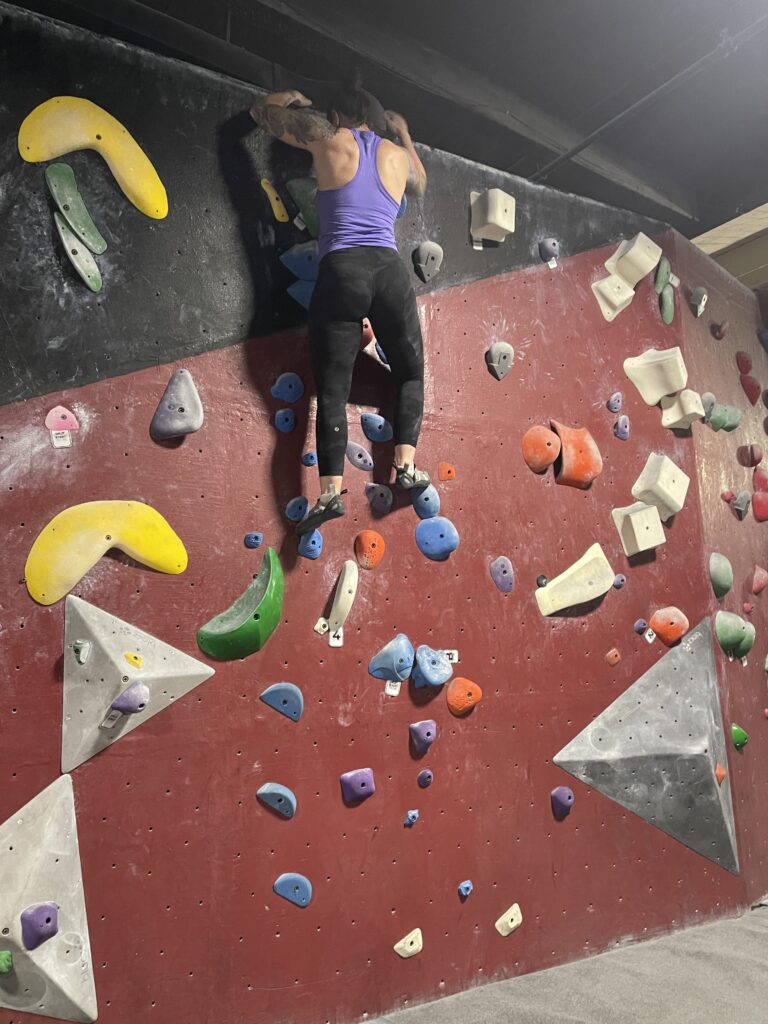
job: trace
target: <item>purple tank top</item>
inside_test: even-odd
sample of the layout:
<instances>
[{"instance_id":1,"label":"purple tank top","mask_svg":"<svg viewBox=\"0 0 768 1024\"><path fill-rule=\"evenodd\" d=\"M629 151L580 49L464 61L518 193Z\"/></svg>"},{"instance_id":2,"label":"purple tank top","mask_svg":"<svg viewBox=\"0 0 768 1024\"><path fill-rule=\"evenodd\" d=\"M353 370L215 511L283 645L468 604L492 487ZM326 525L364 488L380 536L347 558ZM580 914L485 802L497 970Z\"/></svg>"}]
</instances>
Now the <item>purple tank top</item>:
<instances>
[{"instance_id":1,"label":"purple tank top","mask_svg":"<svg viewBox=\"0 0 768 1024\"><path fill-rule=\"evenodd\" d=\"M317 190L316 207L320 226L318 249L320 258L332 251L359 246L378 246L395 249L394 223L400 206L386 189L379 176L376 160L380 139L374 132L351 129L360 150L358 170L352 180L336 189Z\"/></svg>"}]
</instances>

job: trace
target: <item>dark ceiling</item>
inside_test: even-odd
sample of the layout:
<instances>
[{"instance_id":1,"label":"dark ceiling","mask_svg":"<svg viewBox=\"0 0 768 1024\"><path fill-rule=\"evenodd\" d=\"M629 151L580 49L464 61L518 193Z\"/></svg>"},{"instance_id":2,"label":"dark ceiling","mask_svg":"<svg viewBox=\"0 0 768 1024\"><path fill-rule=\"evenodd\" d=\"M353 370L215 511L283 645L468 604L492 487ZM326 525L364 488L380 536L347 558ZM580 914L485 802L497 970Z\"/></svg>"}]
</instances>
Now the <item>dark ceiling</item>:
<instances>
[{"instance_id":1,"label":"dark ceiling","mask_svg":"<svg viewBox=\"0 0 768 1024\"><path fill-rule=\"evenodd\" d=\"M418 140L550 185L666 220L692 237L768 200L768 2L762 0L647 0L642 4L621 0L488 0L471 5L453 0L331 0L152 0L146 5L127 0L34 0L20 5L215 69L268 88L297 85L322 106L331 82L354 62L363 69L368 87L388 106L403 110Z\"/></svg>"}]
</instances>

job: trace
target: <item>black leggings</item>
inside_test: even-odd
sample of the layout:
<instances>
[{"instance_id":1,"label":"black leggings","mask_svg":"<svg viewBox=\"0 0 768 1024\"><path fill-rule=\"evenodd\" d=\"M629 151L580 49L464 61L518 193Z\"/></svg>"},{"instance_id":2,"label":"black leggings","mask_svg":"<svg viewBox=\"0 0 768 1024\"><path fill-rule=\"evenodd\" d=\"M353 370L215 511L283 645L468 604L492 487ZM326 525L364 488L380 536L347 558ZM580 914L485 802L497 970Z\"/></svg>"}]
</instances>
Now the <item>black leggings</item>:
<instances>
[{"instance_id":1,"label":"black leggings","mask_svg":"<svg viewBox=\"0 0 768 1024\"><path fill-rule=\"evenodd\" d=\"M388 359L396 391L394 424L394 443L416 446L422 422L424 365L422 339L414 292L407 269L395 250L382 247L359 246L330 252L322 259L309 311L309 336L317 396L316 441L320 476L340 476L343 472L347 440L346 404L349 396L354 364L361 342L361 320L368 316L378 341Z\"/></svg>"}]
</instances>

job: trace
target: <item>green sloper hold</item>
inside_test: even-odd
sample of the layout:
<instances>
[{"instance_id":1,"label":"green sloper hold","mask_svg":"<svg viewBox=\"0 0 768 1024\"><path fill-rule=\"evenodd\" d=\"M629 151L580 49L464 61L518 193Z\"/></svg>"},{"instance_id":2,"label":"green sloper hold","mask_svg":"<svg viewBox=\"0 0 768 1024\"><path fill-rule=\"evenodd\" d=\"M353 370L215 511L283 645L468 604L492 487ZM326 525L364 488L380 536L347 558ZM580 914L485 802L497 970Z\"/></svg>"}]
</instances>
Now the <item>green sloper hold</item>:
<instances>
[{"instance_id":1,"label":"green sloper hold","mask_svg":"<svg viewBox=\"0 0 768 1024\"><path fill-rule=\"evenodd\" d=\"M13 956L11 951L4 950L0 950L0 975L6 975L11 973L13 969Z\"/></svg>"},{"instance_id":2,"label":"green sloper hold","mask_svg":"<svg viewBox=\"0 0 768 1024\"><path fill-rule=\"evenodd\" d=\"M669 260L666 256L662 255L659 261L656 272L654 282L655 292L660 295L665 287L670 283L671 269L671 265Z\"/></svg>"},{"instance_id":3,"label":"green sloper hold","mask_svg":"<svg viewBox=\"0 0 768 1024\"><path fill-rule=\"evenodd\" d=\"M739 408L727 405L729 406L725 406L726 413L726 417L722 428L727 432L734 430L740 423L742 416L742 412Z\"/></svg>"},{"instance_id":4,"label":"green sloper hold","mask_svg":"<svg viewBox=\"0 0 768 1024\"><path fill-rule=\"evenodd\" d=\"M317 238L319 234L319 220L316 209L317 180L310 177L291 179L286 184L287 191L296 204L309 233L313 238Z\"/></svg>"},{"instance_id":5,"label":"green sloper hold","mask_svg":"<svg viewBox=\"0 0 768 1024\"><path fill-rule=\"evenodd\" d=\"M263 564L258 574L242 595L225 611L216 616L197 631L197 642L200 649L210 656L220 660L230 660L245 657L260 650L267 642L279 623L284 595L284 574L277 554L272 547L266 549Z\"/></svg>"},{"instance_id":6,"label":"green sloper hold","mask_svg":"<svg viewBox=\"0 0 768 1024\"><path fill-rule=\"evenodd\" d=\"M107 248L107 243L95 225L78 190L74 174L71 167L64 163L53 163L46 168L45 177L49 190L60 212L74 233L93 253L102 254Z\"/></svg>"},{"instance_id":7,"label":"green sloper hold","mask_svg":"<svg viewBox=\"0 0 768 1024\"><path fill-rule=\"evenodd\" d=\"M732 741L737 750L741 750L747 743L749 739L747 732L737 724L733 722L731 729L731 735Z\"/></svg>"},{"instance_id":8,"label":"green sloper hold","mask_svg":"<svg viewBox=\"0 0 768 1024\"><path fill-rule=\"evenodd\" d=\"M735 657L742 658L746 656L752 648L755 640L755 627L736 614L724 611L718 611L715 618L715 630L718 642L726 654L731 658Z\"/></svg>"},{"instance_id":9,"label":"green sloper hold","mask_svg":"<svg viewBox=\"0 0 768 1024\"><path fill-rule=\"evenodd\" d=\"M709 424L713 431L718 432L723 428L729 417L729 407L716 402L712 409L709 420Z\"/></svg>"},{"instance_id":10,"label":"green sloper hold","mask_svg":"<svg viewBox=\"0 0 768 1024\"><path fill-rule=\"evenodd\" d=\"M674 319L675 304L674 293L674 289L670 284L666 284L663 289L660 295L659 301L661 316L664 323L668 325L672 323Z\"/></svg>"},{"instance_id":11,"label":"green sloper hold","mask_svg":"<svg viewBox=\"0 0 768 1024\"><path fill-rule=\"evenodd\" d=\"M709 565L709 573L714 592L717 598L721 598L729 592L733 584L733 572L731 564L725 556L714 551L710 556Z\"/></svg>"}]
</instances>

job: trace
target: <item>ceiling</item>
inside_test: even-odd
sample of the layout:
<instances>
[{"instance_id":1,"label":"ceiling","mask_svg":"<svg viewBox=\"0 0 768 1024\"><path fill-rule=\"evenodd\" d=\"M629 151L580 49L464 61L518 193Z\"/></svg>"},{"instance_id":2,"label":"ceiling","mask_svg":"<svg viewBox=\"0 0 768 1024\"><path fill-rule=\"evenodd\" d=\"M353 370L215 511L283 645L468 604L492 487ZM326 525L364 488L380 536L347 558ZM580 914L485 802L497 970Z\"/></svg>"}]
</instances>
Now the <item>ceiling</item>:
<instances>
[{"instance_id":1,"label":"ceiling","mask_svg":"<svg viewBox=\"0 0 768 1024\"><path fill-rule=\"evenodd\" d=\"M647 0L643 5L607 0L517 0L491 0L471 6L454 0L416 4L411 0L337 0L322 4L308 0L195 0L32 0L20 5L198 63L271 89L296 85L322 105L333 80L354 63L362 67L367 85L388 106L404 112L418 141L560 188L662 219L694 238L768 201L768 5L765 0Z\"/></svg>"}]
</instances>

